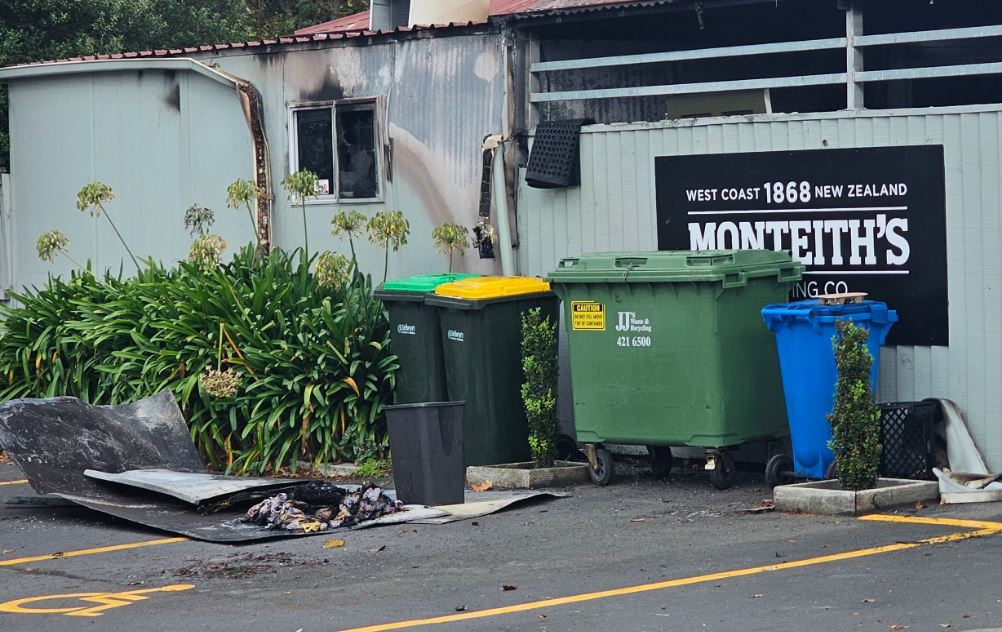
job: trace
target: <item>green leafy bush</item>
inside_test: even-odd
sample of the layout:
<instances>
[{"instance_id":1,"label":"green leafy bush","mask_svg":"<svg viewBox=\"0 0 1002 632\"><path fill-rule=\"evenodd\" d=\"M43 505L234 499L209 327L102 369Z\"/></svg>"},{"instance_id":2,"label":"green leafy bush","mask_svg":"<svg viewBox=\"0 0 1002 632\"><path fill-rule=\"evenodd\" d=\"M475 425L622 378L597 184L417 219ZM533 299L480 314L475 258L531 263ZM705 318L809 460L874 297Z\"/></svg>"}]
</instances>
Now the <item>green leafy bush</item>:
<instances>
[{"instance_id":1,"label":"green leafy bush","mask_svg":"<svg viewBox=\"0 0 1002 632\"><path fill-rule=\"evenodd\" d=\"M558 427L556 409L557 375L557 349L556 324L547 317L542 316L540 308L534 308L522 314L522 365L525 380L520 391L528 420L530 452L537 467L553 467Z\"/></svg>"},{"instance_id":2,"label":"green leafy bush","mask_svg":"<svg viewBox=\"0 0 1002 632\"><path fill-rule=\"evenodd\" d=\"M833 409L828 416L833 436L828 445L835 455L839 481L843 488L854 490L872 488L876 481L882 449L880 442L880 411L872 394L870 376L873 359L867 345L869 334L868 329L854 325L851 321L838 321L836 325L837 333L833 340L838 377Z\"/></svg>"},{"instance_id":3,"label":"green leafy bush","mask_svg":"<svg viewBox=\"0 0 1002 632\"><path fill-rule=\"evenodd\" d=\"M387 476L391 470L391 464L389 459L379 459L371 458L358 463L358 468L354 473L355 477L367 479L372 478L377 478Z\"/></svg>"},{"instance_id":4,"label":"green leafy bush","mask_svg":"<svg viewBox=\"0 0 1002 632\"><path fill-rule=\"evenodd\" d=\"M321 286L310 272L308 259L276 251L255 261L253 247L246 247L229 263L207 269L186 261L171 270L152 264L128 279L106 275L102 280L88 271L73 274L69 279L51 278L46 285L16 296L19 306L3 308L4 329L0 338L0 370L4 379L0 399L72 395L97 404L127 403L167 388L173 392L182 407L196 445L211 465L239 473L272 471L295 466L299 459L319 462L380 457L387 451L383 407L391 398L398 364L389 349L389 329L383 305L372 297L370 278L355 273L348 284Z\"/></svg>"}]
</instances>

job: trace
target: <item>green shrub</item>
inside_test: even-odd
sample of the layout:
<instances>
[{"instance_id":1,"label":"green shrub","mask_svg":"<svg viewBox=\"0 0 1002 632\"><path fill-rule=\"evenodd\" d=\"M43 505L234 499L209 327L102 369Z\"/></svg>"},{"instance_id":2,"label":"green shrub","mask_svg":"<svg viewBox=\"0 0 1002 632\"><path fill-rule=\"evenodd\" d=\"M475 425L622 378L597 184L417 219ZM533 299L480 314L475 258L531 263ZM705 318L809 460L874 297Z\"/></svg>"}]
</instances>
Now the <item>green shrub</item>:
<instances>
[{"instance_id":1,"label":"green shrub","mask_svg":"<svg viewBox=\"0 0 1002 632\"><path fill-rule=\"evenodd\" d=\"M391 464L389 459L381 459L369 458L358 463L358 467L353 476L360 478L377 478L387 476L391 470Z\"/></svg>"},{"instance_id":2,"label":"green shrub","mask_svg":"<svg viewBox=\"0 0 1002 632\"><path fill-rule=\"evenodd\" d=\"M548 317L542 317L540 308L534 308L522 314L522 364L525 381L520 389L529 425L529 441L532 457L537 467L553 467L557 432L558 428L556 410L557 374L557 349L556 326Z\"/></svg>"},{"instance_id":3,"label":"green shrub","mask_svg":"<svg viewBox=\"0 0 1002 632\"><path fill-rule=\"evenodd\" d=\"M356 273L348 285L321 287L309 270L309 260L276 250L255 262L253 247L246 247L230 262L209 270L187 261L170 270L151 264L129 279L75 272L68 281L52 277L46 285L15 296L20 306L3 308L4 329L0 338L0 369L6 378L0 399L73 395L95 404L126 403L168 388L175 394L189 423L193 441L210 464L236 472L266 472L294 466L299 459L320 462L381 456L387 451L383 407L391 398L398 363L389 350L389 329L383 305L372 297L370 278Z\"/></svg>"},{"instance_id":4,"label":"green shrub","mask_svg":"<svg viewBox=\"0 0 1002 632\"><path fill-rule=\"evenodd\" d=\"M850 321L838 321L836 325L837 333L833 340L838 377L833 408L828 417L833 436L828 445L835 455L839 481L843 488L855 490L872 488L876 481L882 449L880 442L880 411L872 395L870 375L873 360L867 345L869 334L868 329L856 326Z\"/></svg>"}]
</instances>

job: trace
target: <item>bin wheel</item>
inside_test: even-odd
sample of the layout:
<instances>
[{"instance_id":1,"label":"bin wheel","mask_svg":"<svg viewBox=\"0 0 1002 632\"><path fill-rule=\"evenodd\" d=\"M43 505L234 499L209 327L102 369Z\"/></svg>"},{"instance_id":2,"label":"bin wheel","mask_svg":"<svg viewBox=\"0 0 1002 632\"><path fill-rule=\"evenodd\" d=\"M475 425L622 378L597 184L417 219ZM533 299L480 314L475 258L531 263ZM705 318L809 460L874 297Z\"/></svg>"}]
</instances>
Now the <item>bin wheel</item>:
<instances>
[{"instance_id":1,"label":"bin wheel","mask_svg":"<svg viewBox=\"0 0 1002 632\"><path fill-rule=\"evenodd\" d=\"M736 467L732 457L726 451L720 451L716 453L714 461L714 469L710 471L710 480L713 487L719 490L724 490L729 488L732 484L735 473Z\"/></svg>"},{"instance_id":2,"label":"bin wheel","mask_svg":"<svg viewBox=\"0 0 1002 632\"><path fill-rule=\"evenodd\" d=\"M650 460L650 466L654 475L658 477L666 476L670 473L673 463L673 458L670 447L648 445L647 448Z\"/></svg>"},{"instance_id":3,"label":"bin wheel","mask_svg":"<svg viewBox=\"0 0 1002 632\"><path fill-rule=\"evenodd\" d=\"M767 462L765 468L765 478L767 483L770 488L793 482L794 478L793 463L791 458L787 455L783 453L779 453L772 456Z\"/></svg>"},{"instance_id":4,"label":"bin wheel","mask_svg":"<svg viewBox=\"0 0 1002 632\"><path fill-rule=\"evenodd\" d=\"M593 482L598 485L603 486L608 485L612 478L614 470L613 460L610 452L603 447L596 446L595 451L596 463L596 467L589 467L589 474Z\"/></svg>"},{"instance_id":5,"label":"bin wheel","mask_svg":"<svg viewBox=\"0 0 1002 632\"><path fill-rule=\"evenodd\" d=\"M838 474L837 463L833 460L826 469L825 474L825 479L830 480L838 478Z\"/></svg>"},{"instance_id":6,"label":"bin wheel","mask_svg":"<svg viewBox=\"0 0 1002 632\"><path fill-rule=\"evenodd\" d=\"M558 460L570 461L579 459L583 456L578 447L576 441L568 435L562 434L557 437L555 445Z\"/></svg>"}]
</instances>

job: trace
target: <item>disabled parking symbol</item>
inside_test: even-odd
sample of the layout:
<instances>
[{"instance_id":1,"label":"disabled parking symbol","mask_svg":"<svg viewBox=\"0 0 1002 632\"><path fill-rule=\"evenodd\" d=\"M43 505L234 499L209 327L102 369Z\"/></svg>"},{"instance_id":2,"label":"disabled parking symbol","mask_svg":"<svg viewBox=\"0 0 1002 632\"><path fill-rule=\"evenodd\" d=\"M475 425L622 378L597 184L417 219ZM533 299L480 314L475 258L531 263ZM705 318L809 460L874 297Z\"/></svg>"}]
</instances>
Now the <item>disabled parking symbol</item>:
<instances>
[{"instance_id":1,"label":"disabled parking symbol","mask_svg":"<svg viewBox=\"0 0 1002 632\"><path fill-rule=\"evenodd\" d=\"M178 592L195 588L193 584L178 584L160 587L121 592L89 592L28 597L0 603L0 612L15 614L62 614L66 616L87 617L101 616L108 610L130 605L136 602L149 599L148 595L161 592ZM82 602L95 605L66 605L73 602Z\"/></svg>"}]
</instances>

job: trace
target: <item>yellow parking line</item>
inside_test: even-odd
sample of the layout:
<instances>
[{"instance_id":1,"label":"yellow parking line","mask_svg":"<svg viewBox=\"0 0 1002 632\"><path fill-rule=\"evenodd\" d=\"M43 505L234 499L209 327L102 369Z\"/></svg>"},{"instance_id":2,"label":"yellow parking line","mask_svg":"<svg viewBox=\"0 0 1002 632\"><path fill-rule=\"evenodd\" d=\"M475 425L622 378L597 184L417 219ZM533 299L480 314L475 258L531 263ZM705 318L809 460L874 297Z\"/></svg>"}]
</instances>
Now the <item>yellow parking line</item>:
<instances>
[{"instance_id":1,"label":"yellow parking line","mask_svg":"<svg viewBox=\"0 0 1002 632\"><path fill-rule=\"evenodd\" d=\"M0 560L0 566L11 566L34 562L105 553L175 543L189 540L185 537L172 537L159 539L128 543L95 548L62 552L5 560Z\"/></svg>"},{"instance_id":2,"label":"yellow parking line","mask_svg":"<svg viewBox=\"0 0 1002 632\"><path fill-rule=\"evenodd\" d=\"M974 529L992 529L1002 531L1002 522L994 522L947 518L938 518L900 515L892 515L874 514L859 517L859 520L918 524L963 527Z\"/></svg>"},{"instance_id":3,"label":"yellow parking line","mask_svg":"<svg viewBox=\"0 0 1002 632\"><path fill-rule=\"evenodd\" d=\"M23 480L4 481L0 482L0 486L18 485L27 484L29 480L25 479Z\"/></svg>"},{"instance_id":4,"label":"yellow parking line","mask_svg":"<svg viewBox=\"0 0 1002 632\"><path fill-rule=\"evenodd\" d=\"M499 616L564 605L704 583L771 572L807 567L915 548L928 545L954 542L1002 533L1002 523L967 521L955 521L966 523L959 526L988 525L977 530L938 536L911 542L903 542L799 560L638 585L524 603L501 607L421 619L402 621L344 630L341 632L380 632ZM953 526L958 526L949 519L921 519L905 516L866 516L866 520Z\"/></svg>"}]
</instances>

